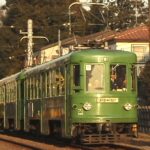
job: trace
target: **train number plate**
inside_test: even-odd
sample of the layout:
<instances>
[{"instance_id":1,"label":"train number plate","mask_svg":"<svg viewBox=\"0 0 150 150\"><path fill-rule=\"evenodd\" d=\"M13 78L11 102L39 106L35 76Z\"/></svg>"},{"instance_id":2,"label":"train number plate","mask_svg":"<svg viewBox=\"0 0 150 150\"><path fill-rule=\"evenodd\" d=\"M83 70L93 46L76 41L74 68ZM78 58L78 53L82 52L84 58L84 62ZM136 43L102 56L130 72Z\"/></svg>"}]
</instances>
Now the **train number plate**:
<instances>
[{"instance_id":1,"label":"train number plate","mask_svg":"<svg viewBox=\"0 0 150 150\"><path fill-rule=\"evenodd\" d=\"M118 103L119 101L119 99L117 98L97 98L96 102L97 101L99 103Z\"/></svg>"}]
</instances>

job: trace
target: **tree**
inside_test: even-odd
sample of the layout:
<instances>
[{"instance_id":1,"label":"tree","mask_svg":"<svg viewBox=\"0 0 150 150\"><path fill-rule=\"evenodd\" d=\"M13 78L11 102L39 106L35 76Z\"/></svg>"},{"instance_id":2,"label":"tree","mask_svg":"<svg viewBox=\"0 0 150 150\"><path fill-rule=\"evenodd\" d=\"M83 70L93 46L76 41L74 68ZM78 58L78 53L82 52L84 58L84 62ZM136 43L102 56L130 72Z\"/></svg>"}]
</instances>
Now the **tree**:
<instances>
[{"instance_id":1,"label":"tree","mask_svg":"<svg viewBox=\"0 0 150 150\"><path fill-rule=\"evenodd\" d=\"M118 0L116 6L116 3L111 3L110 7L109 5L108 19L108 23L111 29L114 30L119 30L124 29L138 25L142 23L147 23L148 19L147 21L148 15L147 17L148 10L149 9L144 6L144 2L140 0L129 0L121 1L123 0Z\"/></svg>"},{"instance_id":2,"label":"tree","mask_svg":"<svg viewBox=\"0 0 150 150\"><path fill-rule=\"evenodd\" d=\"M63 25L68 25L69 19L68 9L71 3L76 2L76 0L16 0L6 0L6 6L2 8L7 9L7 15L2 19L4 26L0 28L1 35L0 39L0 53L1 51L0 61L3 62L0 66L0 70L5 70L2 68L8 68L7 71L0 72L0 78L6 75L8 75L16 72L23 68L24 57L26 54L25 50L27 49L27 40L23 40L23 42L19 42L22 36L24 36L19 33L19 29L25 32L27 31L27 20L32 18L33 22L33 31L34 35L43 36L47 37L50 41L50 43L56 42L58 38L58 30L61 29L61 39L67 38L69 36L68 27ZM79 35L83 35L90 34L104 30L108 28L108 27L114 30L118 29L119 30L133 26L136 22L135 13L135 1L131 3L131 0L127 0L123 1L121 0L117 0L118 4L114 3L110 3L107 10L106 7L90 5L91 10L89 11L85 10L81 5L76 5L72 7L71 12L71 17L72 33ZM139 2L137 6L139 14L137 19L137 23L145 22L146 18L145 13L146 9L143 8L143 3ZM39 39L34 41L33 49L34 51L39 50L43 46L49 44L43 40ZM103 2L100 0L94 0L91 2ZM13 64L14 67L12 67L12 60ZM15 28L9 28L13 26Z\"/></svg>"},{"instance_id":3,"label":"tree","mask_svg":"<svg viewBox=\"0 0 150 150\"><path fill-rule=\"evenodd\" d=\"M20 42L21 37L24 36L19 33L20 29L21 30L25 32L27 31L27 20L32 18L33 22L33 31L34 35L42 36L46 36L50 41L50 43L53 43L57 41L58 37L58 29L60 29L62 34L61 37L62 39L67 37L68 35L68 28L64 27L63 24L67 22L68 22L68 7L70 3L75 2L72 0L61 0L63 1L57 0L23 0L7 0L5 8L7 9L7 15L3 18L2 19L3 23L3 27L0 28L1 35L0 39L0 53L1 51L0 61L3 62L0 66L1 70L5 70L2 68L8 68L5 71L0 73L0 78L6 75L10 75L11 74L19 71L23 68L23 64L24 56L26 55L25 51L27 48L27 40L23 40L23 42ZM36 39L35 41L34 39L34 51L39 50L43 46L47 44L49 44L43 40L39 39L41 40ZM15 28L10 28L10 27L14 27ZM19 62L21 61L22 63Z\"/></svg>"},{"instance_id":4,"label":"tree","mask_svg":"<svg viewBox=\"0 0 150 150\"><path fill-rule=\"evenodd\" d=\"M83 34L88 34L93 33L107 29L116 30L120 30L132 27L139 24L148 22L148 8L144 5L144 1L140 0L119 0L112 2L109 3L104 6L100 5L98 5L99 3L104 4L102 0L92 0L90 1L96 4L94 4L90 6L90 11L89 9L87 10L82 7L82 5L74 5L71 10L72 10L71 20L72 26L72 31L76 33L77 34L79 34L79 32Z\"/></svg>"}]
</instances>

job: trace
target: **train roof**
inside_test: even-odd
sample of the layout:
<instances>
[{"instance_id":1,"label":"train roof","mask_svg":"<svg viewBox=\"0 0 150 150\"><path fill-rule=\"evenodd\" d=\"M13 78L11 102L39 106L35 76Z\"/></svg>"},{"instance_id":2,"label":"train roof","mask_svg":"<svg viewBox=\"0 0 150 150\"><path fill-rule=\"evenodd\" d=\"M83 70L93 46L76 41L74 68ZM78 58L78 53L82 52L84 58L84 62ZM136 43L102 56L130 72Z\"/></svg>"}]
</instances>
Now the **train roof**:
<instances>
[{"instance_id":1,"label":"train roof","mask_svg":"<svg viewBox=\"0 0 150 150\"><path fill-rule=\"evenodd\" d=\"M0 85L3 84L4 84L15 80L19 77L20 73L19 71L18 73L8 76L0 80Z\"/></svg>"},{"instance_id":2,"label":"train roof","mask_svg":"<svg viewBox=\"0 0 150 150\"><path fill-rule=\"evenodd\" d=\"M84 61L88 62L88 60L91 61L98 61L98 60L102 62L105 60L102 58L108 58L106 59L110 62L120 61L121 63L121 61L125 63L132 63L137 61L137 58L135 53L126 51L116 50L112 50L96 49L92 49L88 50L84 50L75 52L74 55L70 56L72 57L71 61ZM103 59L100 59L101 58Z\"/></svg>"},{"instance_id":3,"label":"train roof","mask_svg":"<svg viewBox=\"0 0 150 150\"><path fill-rule=\"evenodd\" d=\"M46 70L50 69L51 67L55 67L64 63L71 62L79 62L86 61L84 62L104 61L104 58L108 59L109 62L117 62L122 61L128 63L136 63L136 54L135 54L131 52L116 50L112 50L96 49L88 48L90 49L74 51L68 54L53 60L40 65L35 66L35 67L25 69L25 70L12 75L4 78L0 80L0 84L13 81L14 79L23 78L24 78L24 75L32 74L34 71L34 73L38 73L39 71Z\"/></svg>"},{"instance_id":4,"label":"train roof","mask_svg":"<svg viewBox=\"0 0 150 150\"><path fill-rule=\"evenodd\" d=\"M38 65L34 67L28 68L24 71L24 74L29 74L33 72L35 72L35 73L43 70L47 70L52 67L56 66L56 65L64 63L68 61L69 61L70 55L74 52L72 52L68 54L53 60L45 63L43 64Z\"/></svg>"},{"instance_id":5,"label":"train roof","mask_svg":"<svg viewBox=\"0 0 150 150\"><path fill-rule=\"evenodd\" d=\"M85 61L87 62L92 60L97 62L97 58L100 61L104 61L103 58L107 58L109 62L110 61L112 62L118 61L116 62L121 61L119 62L123 61L127 63L135 63L136 61L136 54L135 54L131 52L117 50L113 50L95 49L93 48L92 50L90 47L90 49L74 51L68 54L53 60L37 66L30 68L26 69L24 72L26 75L39 72L39 71L46 70L50 69L52 67L56 67L54 66L60 65L67 62L78 62ZM102 59L102 60L100 59L101 57Z\"/></svg>"}]
</instances>

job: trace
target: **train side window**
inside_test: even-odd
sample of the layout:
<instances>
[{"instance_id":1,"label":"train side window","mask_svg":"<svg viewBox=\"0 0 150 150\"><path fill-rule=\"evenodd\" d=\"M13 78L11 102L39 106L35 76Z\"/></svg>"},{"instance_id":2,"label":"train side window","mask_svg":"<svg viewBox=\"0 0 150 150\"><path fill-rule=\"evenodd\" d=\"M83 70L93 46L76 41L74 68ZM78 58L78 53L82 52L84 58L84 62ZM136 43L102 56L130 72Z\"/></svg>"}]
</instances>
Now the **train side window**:
<instances>
[{"instance_id":1,"label":"train side window","mask_svg":"<svg viewBox=\"0 0 150 150\"><path fill-rule=\"evenodd\" d=\"M110 89L113 91L127 91L127 85L126 70L126 65L114 64L112 65L110 65Z\"/></svg>"},{"instance_id":2,"label":"train side window","mask_svg":"<svg viewBox=\"0 0 150 150\"><path fill-rule=\"evenodd\" d=\"M52 89L52 85L51 87L52 83L52 79L51 81L52 77L52 72L53 71L49 70L49 75L48 79L49 85L49 89L48 87L49 92L47 93L49 93L49 97L52 97L52 91L51 93Z\"/></svg>"},{"instance_id":3,"label":"train side window","mask_svg":"<svg viewBox=\"0 0 150 150\"><path fill-rule=\"evenodd\" d=\"M11 102L15 102L17 100L16 93L17 92L16 89L16 82L12 82L11 85L10 89L11 87Z\"/></svg>"},{"instance_id":4,"label":"train side window","mask_svg":"<svg viewBox=\"0 0 150 150\"><path fill-rule=\"evenodd\" d=\"M51 81L52 81L51 86L52 92L52 96L56 96L56 70L52 70L52 74L51 78L52 76Z\"/></svg>"},{"instance_id":5,"label":"train side window","mask_svg":"<svg viewBox=\"0 0 150 150\"><path fill-rule=\"evenodd\" d=\"M73 80L74 86L80 86L80 65L74 65L73 68Z\"/></svg>"},{"instance_id":6,"label":"train side window","mask_svg":"<svg viewBox=\"0 0 150 150\"><path fill-rule=\"evenodd\" d=\"M38 98L37 97L37 85L36 87L37 83L37 75L34 75L34 99Z\"/></svg>"},{"instance_id":7,"label":"train side window","mask_svg":"<svg viewBox=\"0 0 150 150\"><path fill-rule=\"evenodd\" d=\"M59 80L59 89L60 93L58 94L63 95L64 95L65 91L64 79L65 77L65 72L63 67L60 67Z\"/></svg>"},{"instance_id":8,"label":"train side window","mask_svg":"<svg viewBox=\"0 0 150 150\"><path fill-rule=\"evenodd\" d=\"M41 98L41 76L42 75L38 74L37 79L37 89L38 87L37 93L37 97L40 98Z\"/></svg>"},{"instance_id":9,"label":"train side window","mask_svg":"<svg viewBox=\"0 0 150 150\"><path fill-rule=\"evenodd\" d=\"M56 92L56 96L58 96L60 92L59 89L59 80L60 68L58 68L56 69L55 82Z\"/></svg>"},{"instance_id":10,"label":"train side window","mask_svg":"<svg viewBox=\"0 0 150 150\"><path fill-rule=\"evenodd\" d=\"M46 97L49 97L49 85L50 87L49 82L49 71L47 71L46 74L46 79L45 77L46 83Z\"/></svg>"},{"instance_id":11,"label":"train side window","mask_svg":"<svg viewBox=\"0 0 150 150\"><path fill-rule=\"evenodd\" d=\"M63 67L62 67L58 68L58 69L56 73L56 83L57 91L57 95L63 95L64 93L64 71Z\"/></svg>"},{"instance_id":12,"label":"train side window","mask_svg":"<svg viewBox=\"0 0 150 150\"><path fill-rule=\"evenodd\" d=\"M42 79L42 96L41 94L42 98L44 98L46 97L46 75L44 71L41 75Z\"/></svg>"},{"instance_id":13,"label":"train side window","mask_svg":"<svg viewBox=\"0 0 150 150\"><path fill-rule=\"evenodd\" d=\"M8 83L6 84L7 92L7 98L6 100L9 104L9 95L10 95Z\"/></svg>"},{"instance_id":14,"label":"train side window","mask_svg":"<svg viewBox=\"0 0 150 150\"><path fill-rule=\"evenodd\" d=\"M28 100L30 100L31 96L31 88L30 90L31 86L31 80L29 76L28 81Z\"/></svg>"},{"instance_id":15,"label":"train side window","mask_svg":"<svg viewBox=\"0 0 150 150\"><path fill-rule=\"evenodd\" d=\"M30 80L30 89L31 95L30 96L30 100L33 99L33 77L31 77Z\"/></svg>"},{"instance_id":16,"label":"train side window","mask_svg":"<svg viewBox=\"0 0 150 150\"><path fill-rule=\"evenodd\" d=\"M8 104L9 100L9 87L7 82L6 87L6 101Z\"/></svg>"},{"instance_id":17,"label":"train side window","mask_svg":"<svg viewBox=\"0 0 150 150\"><path fill-rule=\"evenodd\" d=\"M58 68L55 70L55 76L54 74L55 78L55 84L54 82L55 92L56 96L64 95L64 91L65 93L64 88L64 73L65 75L64 68L62 67Z\"/></svg>"},{"instance_id":18,"label":"train side window","mask_svg":"<svg viewBox=\"0 0 150 150\"><path fill-rule=\"evenodd\" d=\"M2 90L0 86L0 104L2 101Z\"/></svg>"},{"instance_id":19,"label":"train side window","mask_svg":"<svg viewBox=\"0 0 150 150\"><path fill-rule=\"evenodd\" d=\"M33 99L36 99L36 95L35 97L36 91L36 76L34 74L33 79Z\"/></svg>"},{"instance_id":20,"label":"train side window","mask_svg":"<svg viewBox=\"0 0 150 150\"><path fill-rule=\"evenodd\" d=\"M13 102L12 95L12 87L13 83L10 82L9 85L10 90L9 99L10 102Z\"/></svg>"},{"instance_id":21,"label":"train side window","mask_svg":"<svg viewBox=\"0 0 150 150\"><path fill-rule=\"evenodd\" d=\"M25 79L24 84L24 88L23 86L24 90L24 96L27 100L28 98L28 93L27 86L28 88L27 83L27 79ZM20 94L20 96L21 96L21 95Z\"/></svg>"}]
</instances>

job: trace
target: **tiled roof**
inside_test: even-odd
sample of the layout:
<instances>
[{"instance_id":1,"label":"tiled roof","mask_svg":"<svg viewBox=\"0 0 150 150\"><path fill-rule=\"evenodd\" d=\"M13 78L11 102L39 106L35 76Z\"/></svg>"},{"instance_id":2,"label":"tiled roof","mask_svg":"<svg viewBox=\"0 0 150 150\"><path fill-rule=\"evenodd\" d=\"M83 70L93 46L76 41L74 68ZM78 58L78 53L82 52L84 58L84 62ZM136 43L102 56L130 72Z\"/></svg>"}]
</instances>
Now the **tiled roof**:
<instances>
[{"instance_id":1,"label":"tiled roof","mask_svg":"<svg viewBox=\"0 0 150 150\"><path fill-rule=\"evenodd\" d=\"M128 42L148 42L150 39L150 27L149 27L145 25L141 25L141 26L134 27L129 29L127 29L124 31L122 31L118 32L109 30L100 32L90 35L83 37L83 39L84 43L93 42L98 43L96 44L102 43L106 41L115 40L113 41Z\"/></svg>"},{"instance_id":2,"label":"tiled roof","mask_svg":"<svg viewBox=\"0 0 150 150\"><path fill-rule=\"evenodd\" d=\"M112 38L116 35L116 32L111 30L105 30L107 31L103 31L93 34L82 37L82 39L80 41L81 44L85 44L94 42L98 44L99 43L106 41Z\"/></svg>"},{"instance_id":3,"label":"tiled roof","mask_svg":"<svg viewBox=\"0 0 150 150\"><path fill-rule=\"evenodd\" d=\"M129 29L128 29L125 31L124 31L117 33L115 37L114 37L116 41L123 41L127 42L125 41L132 42L148 42L150 39L150 27L149 27L145 25L141 25L141 26L136 27Z\"/></svg>"},{"instance_id":4,"label":"tiled roof","mask_svg":"<svg viewBox=\"0 0 150 150\"><path fill-rule=\"evenodd\" d=\"M128 29L124 30L126 31L115 32L117 31L107 30L99 32L89 35L83 37L75 36L62 40L61 42L63 46L73 45L77 45L84 44L82 45L93 44L101 44L105 42L105 41L109 41L130 42L149 42L150 40L150 26L142 25L135 27ZM41 48L41 50L43 50L50 47L57 45L58 45L58 42L51 44Z\"/></svg>"}]
</instances>

